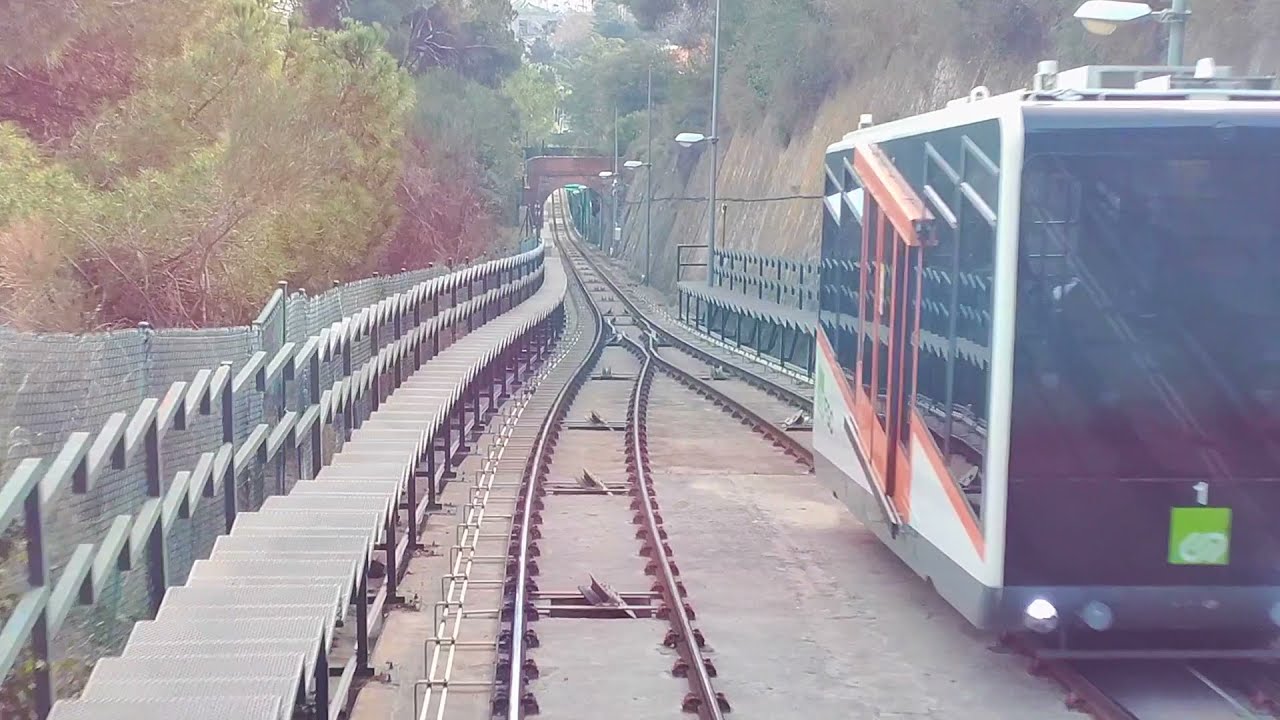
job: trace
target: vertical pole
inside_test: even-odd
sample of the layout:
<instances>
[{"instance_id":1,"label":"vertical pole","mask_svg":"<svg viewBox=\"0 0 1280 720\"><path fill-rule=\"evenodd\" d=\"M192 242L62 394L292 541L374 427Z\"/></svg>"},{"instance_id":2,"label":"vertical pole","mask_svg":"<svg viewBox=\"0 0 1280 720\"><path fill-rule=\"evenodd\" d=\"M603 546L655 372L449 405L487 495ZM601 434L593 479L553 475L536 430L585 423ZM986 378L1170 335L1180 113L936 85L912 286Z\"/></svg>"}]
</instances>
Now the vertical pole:
<instances>
[{"instance_id":1,"label":"vertical pole","mask_svg":"<svg viewBox=\"0 0 1280 720\"><path fill-rule=\"evenodd\" d=\"M720 224L721 240L720 246L722 248L726 247L727 227L727 204L722 204L720 209L721 211L721 220ZM710 259L711 260L713 269L718 266L713 252Z\"/></svg>"},{"instance_id":2,"label":"vertical pole","mask_svg":"<svg viewBox=\"0 0 1280 720\"><path fill-rule=\"evenodd\" d=\"M280 349L288 342L288 318L289 296L287 281L280 280L277 285L280 292ZM287 492L286 469L286 462L287 454L281 449L275 467L277 492L282 495ZM279 398L278 409L275 419L276 423L286 414L288 405L288 385L282 372L278 377Z\"/></svg>"},{"instance_id":3,"label":"vertical pole","mask_svg":"<svg viewBox=\"0 0 1280 720\"><path fill-rule=\"evenodd\" d=\"M1171 9L1172 17L1170 21L1168 44L1167 64L1176 67L1183 65L1186 26L1189 15L1189 8L1190 0L1172 0Z\"/></svg>"},{"instance_id":4,"label":"vertical pole","mask_svg":"<svg viewBox=\"0 0 1280 720\"><path fill-rule=\"evenodd\" d=\"M611 180L612 209L611 214L611 225L608 231L609 252L611 253L616 249L614 244L617 239L615 235L618 224L618 174L619 170L618 161L620 151L619 144L618 106L615 101L614 116L614 131L613 174Z\"/></svg>"},{"instance_id":5,"label":"vertical pole","mask_svg":"<svg viewBox=\"0 0 1280 720\"><path fill-rule=\"evenodd\" d=\"M231 532L238 511L237 490L236 484L237 479L234 467L235 420L234 393L232 366L231 361L222 361L219 369L225 368L225 380L220 392L220 398L223 444L231 446L228 461L222 478L224 497L224 514L226 533Z\"/></svg>"},{"instance_id":6,"label":"vertical pole","mask_svg":"<svg viewBox=\"0 0 1280 720\"><path fill-rule=\"evenodd\" d=\"M49 623L49 610L46 606L40 609L30 631L30 646L35 664L33 668L33 689L36 715L39 720L45 720L50 714L55 701L55 686L52 671ZM28 491L24 503L24 513L26 540L28 583L31 588L48 588L52 586L50 579L50 568L45 548L45 512L38 487Z\"/></svg>"},{"instance_id":7,"label":"vertical pole","mask_svg":"<svg viewBox=\"0 0 1280 720\"><path fill-rule=\"evenodd\" d=\"M437 496L437 475L436 448L439 438L433 435L427 453L428 508L432 510L438 509Z\"/></svg>"},{"instance_id":8,"label":"vertical pole","mask_svg":"<svg viewBox=\"0 0 1280 720\"><path fill-rule=\"evenodd\" d=\"M321 469L322 461L322 420L318 417L310 429L310 477L314 479ZM320 360L321 353L318 348L310 357L309 372L309 403L318 405L321 399L320 380L321 365Z\"/></svg>"},{"instance_id":9,"label":"vertical pole","mask_svg":"<svg viewBox=\"0 0 1280 720\"><path fill-rule=\"evenodd\" d=\"M721 0L716 0L713 51L712 97L710 124L711 161L709 187L708 210L708 285L714 285L715 266L713 257L715 249L716 223L715 213L717 178L717 156L718 94L720 22Z\"/></svg>"},{"instance_id":10,"label":"vertical pole","mask_svg":"<svg viewBox=\"0 0 1280 720\"><path fill-rule=\"evenodd\" d=\"M369 669L370 647L368 609L368 566L361 568L360 578L357 583L354 601L356 606L356 653L357 673L364 673Z\"/></svg>"},{"instance_id":11,"label":"vertical pole","mask_svg":"<svg viewBox=\"0 0 1280 720\"><path fill-rule=\"evenodd\" d=\"M398 508L395 508L388 517L385 524L385 538L384 542L386 578L385 583L387 590L387 602L391 604L399 604L402 600L398 594L399 570L396 555L396 549L398 534L396 528L396 519L398 515ZM410 511L410 524L413 520L412 511Z\"/></svg>"},{"instance_id":12,"label":"vertical pole","mask_svg":"<svg viewBox=\"0 0 1280 720\"><path fill-rule=\"evenodd\" d=\"M168 586L167 555L163 524L158 520L153 526L146 543L148 586L152 612L158 611ZM147 493L149 500L159 503L163 497L163 467L158 420L153 417L144 435L145 469L147 484Z\"/></svg>"},{"instance_id":13,"label":"vertical pole","mask_svg":"<svg viewBox=\"0 0 1280 720\"><path fill-rule=\"evenodd\" d=\"M646 220L645 233L645 252L644 281L646 285L651 285L650 275L651 271L651 216L652 178L653 166L652 143L652 64L648 69L647 100L647 121L645 161L647 165L646 170L646 184L645 207Z\"/></svg>"}]
</instances>

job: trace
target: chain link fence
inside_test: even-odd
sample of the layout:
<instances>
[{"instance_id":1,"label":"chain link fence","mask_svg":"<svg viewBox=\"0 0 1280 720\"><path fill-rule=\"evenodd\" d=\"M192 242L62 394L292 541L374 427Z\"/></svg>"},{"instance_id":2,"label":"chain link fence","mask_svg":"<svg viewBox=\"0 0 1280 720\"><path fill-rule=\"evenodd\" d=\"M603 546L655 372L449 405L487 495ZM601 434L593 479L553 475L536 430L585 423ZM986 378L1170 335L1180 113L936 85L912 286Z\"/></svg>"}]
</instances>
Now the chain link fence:
<instances>
[{"instance_id":1,"label":"chain link fence","mask_svg":"<svg viewBox=\"0 0 1280 720\"><path fill-rule=\"evenodd\" d=\"M31 334L0 327L0 485L7 480L21 459L54 456L72 431L96 432L114 412L133 413L145 398L162 397L174 381L190 381L197 372L230 362L233 376L260 350L270 359L287 342L297 343L366 307L449 270L441 267L370 278L341 285L314 296L277 289L252 325L225 328L154 330L144 326L133 330L80 334ZM57 676L75 681L74 669L122 648L134 623L150 614L145 568L117 575L93 607L75 607L57 638L54 656L65 670ZM107 472L89 494L77 495L65 491L46 505L51 568L56 578L78 543L101 541L117 515L137 512L146 498L145 470L136 462L132 468ZM225 524L221 486L216 497L199 504L192 522L175 525L167 543L169 582L182 583L196 560L207 555ZM309 402L309 368L288 384L279 378L263 393L247 392L235 394L236 442L241 443L258 423L275 424L285 412L302 408ZM175 471L194 467L201 450L220 444L222 421L216 410L208 415L192 414L186 431L171 432L163 444L166 491ZM255 510L267 496L284 492L311 469L310 445L285 453L287 461L241 478L237 498L241 510ZM0 626L10 610L4 598L22 590L21 523L0 540ZM352 346L352 366L359 368L376 350L362 341ZM333 385L337 371L322 363L321 391ZM340 423L323 445L331 449L344 431ZM391 341L393 332L385 331L380 345Z\"/></svg>"}]
</instances>

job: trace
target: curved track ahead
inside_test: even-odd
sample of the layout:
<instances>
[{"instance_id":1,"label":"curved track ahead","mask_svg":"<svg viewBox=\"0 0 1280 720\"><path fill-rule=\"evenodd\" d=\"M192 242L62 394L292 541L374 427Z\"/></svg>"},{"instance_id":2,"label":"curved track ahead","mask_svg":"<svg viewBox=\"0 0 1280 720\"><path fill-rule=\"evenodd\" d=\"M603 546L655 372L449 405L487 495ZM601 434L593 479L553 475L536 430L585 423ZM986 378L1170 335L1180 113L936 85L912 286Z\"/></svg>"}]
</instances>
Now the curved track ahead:
<instances>
[{"instance_id":1,"label":"curved track ahead","mask_svg":"<svg viewBox=\"0 0 1280 720\"><path fill-rule=\"evenodd\" d=\"M812 399L744 364L727 363L704 348L663 328L650 312L645 311L582 245L573 228L567 225L562 236L589 267L594 277L604 284L629 317L643 328L650 353L659 369L742 420L812 470L814 461L811 446L781 425L781 415L798 410L802 413L811 413ZM679 352L669 356L659 353L661 346L672 347ZM733 377L717 377L716 372L727 372ZM704 378L701 373L708 371L710 376ZM733 387L739 382L746 387Z\"/></svg>"},{"instance_id":2,"label":"curved track ahead","mask_svg":"<svg viewBox=\"0 0 1280 720\"><path fill-rule=\"evenodd\" d=\"M726 410L730 416L766 435L784 452L811 467L810 449L744 402L719 389L687 362L674 361L660 354L659 332L577 246L557 205L550 224L572 275L572 312L581 340L565 352L565 362L553 373L564 379L538 431L512 520L503 637L508 642L500 660L494 708L509 720L516 720L539 710L540 701L529 688L539 672L535 658L545 653L538 638L529 622L543 615L584 618L629 616L665 619L669 625L662 643L679 654L670 674L687 679L688 689L676 707L667 708L655 697L653 716L663 716L666 710L694 712L700 717L717 720L730 710L728 700L714 688L715 667L704 652L704 638L694 625L695 615L667 540L651 474L646 425L650 392L659 372L669 375ZM547 496L612 495L623 493L630 497L632 532L641 542L640 554L648 560L644 572L657 580L649 592L619 592L596 580L578 589L590 606L567 606L561 594L540 592L539 543L554 511ZM625 450L626 484L622 487L584 472L581 486L566 485L562 474L552 478L552 464L558 445L565 445L569 409L586 381L599 379L631 380L627 398L612 410L625 413ZM633 377L614 377L608 367L594 376L605 350L620 347L634 358ZM642 662L638 660L610 664L610 672L628 672L618 667ZM601 417L593 417L602 429L618 429ZM614 303L621 303L627 312L614 315ZM582 678L580 682L598 684L598 678Z\"/></svg>"}]
</instances>

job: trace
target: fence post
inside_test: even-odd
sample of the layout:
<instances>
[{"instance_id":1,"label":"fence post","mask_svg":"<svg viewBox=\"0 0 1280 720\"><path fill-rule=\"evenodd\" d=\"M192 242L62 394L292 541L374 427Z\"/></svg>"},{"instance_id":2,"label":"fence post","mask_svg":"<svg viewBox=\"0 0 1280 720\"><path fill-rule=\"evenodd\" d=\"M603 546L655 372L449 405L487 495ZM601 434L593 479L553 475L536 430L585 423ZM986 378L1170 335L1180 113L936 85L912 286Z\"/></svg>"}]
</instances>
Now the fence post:
<instances>
[{"instance_id":1,"label":"fence post","mask_svg":"<svg viewBox=\"0 0 1280 720\"><path fill-rule=\"evenodd\" d=\"M30 632L30 642L34 662L34 691L37 717L44 720L51 712L54 701L54 688L51 663L48 602L42 604ZM44 511L39 488L34 486L28 493L24 505L24 518L29 586L33 588L51 587L48 559L45 552L44 523Z\"/></svg>"},{"instance_id":2,"label":"fence post","mask_svg":"<svg viewBox=\"0 0 1280 720\"><path fill-rule=\"evenodd\" d=\"M323 461L322 449L323 427L322 417L318 416L310 429L311 445L309 474L313 480L318 474ZM308 400L310 404L319 404L321 397L321 383L320 376L321 364L320 360L323 349L318 346L310 358L309 367L309 396Z\"/></svg>"},{"instance_id":3,"label":"fence post","mask_svg":"<svg viewBox=\"0 0 1280 720\"><path fill-rule=\"evenodd\" d=\"M278 289L280 301L280 343L277 351L288 342L288 305L288 282L281 279L278 283ZM281 372L277 380L279 399L276 416L272 419L274 424L284 417L288 407L286 373ZM282 451L278 455L275 465L277 491L282 495L286 493L286 463L287 453ZM273 354L268 357L268 363L274 358Z\"/></svg>"},{"instance_id":4,"label":"fence post","mask_svg":"<svg viewBox=\"0 0 1280 720\"><path fill-rule=\"evenodd\" d=\"M230 447L226 467L223 474L224 498L224 509L226 532L231 531L238 510L237 503L236 473L234 465L235 447L234 380L231 361L222 361L219 368L225 373L224 382L220 392L223 438L223 448Z\"/></svg>"},{"instance_id":5,"label":"fence post","mask_svg":"<svg viewBox=\"0 0 1280 720\"><path fill-rule=\"evenodd\" d=\"M797 268L798 276L798 297L799 309L804 310L804 296L806 291L805 284L805 263L799 263Z\"/></svg>"}]
</instances>

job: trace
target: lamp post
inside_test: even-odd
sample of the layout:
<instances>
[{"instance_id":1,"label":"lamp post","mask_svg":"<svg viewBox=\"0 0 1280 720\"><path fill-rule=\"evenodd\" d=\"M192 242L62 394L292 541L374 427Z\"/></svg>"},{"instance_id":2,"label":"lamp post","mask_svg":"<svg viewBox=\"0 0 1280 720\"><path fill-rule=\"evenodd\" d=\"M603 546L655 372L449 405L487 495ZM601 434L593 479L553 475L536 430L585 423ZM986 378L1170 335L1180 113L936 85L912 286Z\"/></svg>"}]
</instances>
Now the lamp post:
<instances>
[{"instance_id":1,"label":"lamp post","mask_svg":"<svg viewBox=\"0 0 1280 720\"><path fill-rule=\"evenodd\" d=\"M611 210L613 226L616 226L617 211L616 213L618 189L618 173L614 171L603 171L599 173L599 178L610 180ZM601 239L601 251L608 254L612 248L612 241L606 237Z\"/></svg>"},{"instance_id":2,"label":"lamp post","mask_svg":"<svg viewBox=\"0 0 1280 720\"><path fill-rule=\"evenodd\" d=\"M651 204L652 184L651 180L652 164L646 161L631 160L624 163L624 168L633 169L646 168L645 212L646 216L645 239L644 284L650 285L649 277L651 270Z\"/></svg>"},{"instance_id":3,"label":"lamp post","mask_svg":"<svg viewBox=\"0 0 1280 720\"><path fill-rule=\"evenodd\" d=\"M1167 9L1155 11L1146 2L1133 2L1125 0L1088 0L1077 9L1073 16L1082 21L1087 32L1104 36L1111 35L1120 25L1151 17L1160 23L1169 25L1166 65L1181 68L1183 60L1186 26L1191 14L1190 0L1171 0L1171 6Z\"/></svg>"},{"instance_id":4,"label":"lamp post","mask_svg":"<svg viewBox=\"0 0 1280 720\"><path fill-rule=\"evenodd\" d=\"M721 0L716 0L715 9L713 43L713 68L710 125L710 134L705 136L699 133L681 133L675 137L675 141L686 148L704 142L709 142L711 146L708 209L708 285L714 285L715 269L715 253L717 170L717 152L719 49Z\"/></svg>"},{"instance_id":5,"label":"lamp post","mask_svg":"<svg viewBox=\"0 0 1280 720\"><path fill-rule=\"evenodd\" d=\"M652 64L648 70L647 99L647 121L645 161L629 160L624 163L624 167L628 169L646 168L645 215L646 220L645 231L645 248L644 281L645 285L650 285L651 259L651 207L652 185Z\"/></svg>"},{"instance_id":6,"label":"lamp post","mask_svg":"<svg viewBox=\"0 0 1280 720\"><path fill-rule=\"evenodd\" d=\"M614 177L612 199L612 222L610 244L610 254L615 250L620 237L620 229L618 225L618 197L617 184L619 153L619 139L618 106L615 101L614 116L614 132L613 173Z\"/></svg>"}]
</instances>

